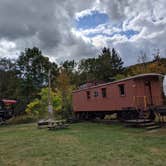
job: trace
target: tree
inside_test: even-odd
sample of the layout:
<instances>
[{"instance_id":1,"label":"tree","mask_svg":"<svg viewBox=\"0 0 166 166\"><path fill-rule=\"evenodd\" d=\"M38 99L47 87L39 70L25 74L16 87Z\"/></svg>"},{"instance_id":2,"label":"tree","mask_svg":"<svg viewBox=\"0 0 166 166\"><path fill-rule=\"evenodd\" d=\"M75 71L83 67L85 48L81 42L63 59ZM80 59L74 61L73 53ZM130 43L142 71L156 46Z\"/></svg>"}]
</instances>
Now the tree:
<instances>
[{"instance_id":1,"label":"tree","mask_svg":"<svg viewBox=\"0 0 166 166\"><path fill-rule=\"evenodd\" d=\"M41 50L40 50L36 47L31 48L33 49L29 48L25 49L25 50L26 51L22 52L17 61L17 67L19 71L19 77L23 79L22 84L22 88L24 92L24 93L27 97L27 103L31 101L30 100L35 98L37 94L43 86L44 87L48 85L48 70L51 69L53 77L54 76L56 76L58 72L57 66L55 63L51 63L48 58L43 56Z\"/></svg>"},{"instance_id":2,"label":"tree","mask_svg":"<svg viewBox=\"0 0 166 166\"><path fill-rule=\"evenodd\" d=\"M68 75L64 69L62 67L60 70L60 73L57 79L57 86L59 91L60 91L62 98L62 117L65 118L69 118L72 114L72 93L73 87L70 83L70 79Z\"/></svg>"},{"instance_id":3,"label":"tree","mask_svg":"<svg viewBox=\"0 0 166 166\"><path fill-rule=\"evenodd\" d=\"M115 49L113 47L111 55L111 60L112 72L113 76L117 75L118 74L122 74L124 72L123 63L122 59L121 58L117 53Z\"/></svg>"},{"instance_id":4,"label":"tree","mask_svg":"<svg viewBox=\"0 0 166 166\"><path fill-rule=\"evenodd\" d=\"M15 60L8 59L4 58L1 58L0 61L0 99L5 98L12 98L10 99L14 98L16 99L19 94L20 90L19 84L20 80L17 76L17 72L15 62Z\"/></svg>"},{"instance_id":5,"label":"tree","mask_svg":"<svg viewBox=\"0 0 166 166\"><path fill-rule=\"evenodd\" d=\"M39 94L38 95L39 98L35 98L33 101L28 104L26 110L24 111L28 114L30 114L40 117L44 117L48 116L48 88L42 88ZM62 105L62 97L60 92L58 91L55 92L51 90L51 95L50 93L51 97L52 103L54 113L59 112L61 111Z\"/></svg>"},{"instance_id":6,"label":"tree","mask_svg":"<svg viewBox=\"0 0 166 166\"><path fill-rule=\"evenodd\" d=\"M64 61L61 65L61 69L62 67L64 71L65 69L65 71L68 75L70 79L70 84L77 84L77 78L78 74L76 70L77 63L73 60L69 61L70 60L68 60Z\"/></svg>"},{"instance_id":7,"label":"tree","mask_svg":"<svg viewBox=\"0 0 166 166\"><path fill-rule=\"evenodd\" d=\"M123 74L124 69L123 66L123 62L119 55L117 53L114 48L110 51L110 49L108 48L103 48L102 53L96 58L91 58L83 60L82 59L79 65L80 76L84 76L84 80L89 81L89 80L94 81L103 81L107 82L112 80L112 79L116 77L117 74Z\"/></svg>"},{"instance_id":8,"label":"tree","mask_svg":"<svg viewBox=\"0 0 166 166\"><path fill-rule=\"evenodd\" d=\"M71 73L74 72L76 66L76 62L74 60L68 61L70 60L68 60L64 61L61 65L63 68L63 70L64 68L67 73Z\"/></svg>"},{"instance_id":9,"label":"tree","mask_svg":"<svg viewBox=\"0 0 166 166\"><path fill-rule=\"evenodd\" d=\"M0 61L0 70L3 71L15 71L16 69L16 65L15 67L16 61L13 59L1 58Z\"/></svg>"},{"instance_id":10,"label":"tree","mask_svg":"<svg viewBox=\"0 0 166 166\"><path fill-rule=\"evenodd\" d=\"M154 57L153 61L155 61L160 62L160 58L161 60L160 55L160 49L157 49L155 53L153 53L153 59Z\"/></svg>"},{"instance_id":11,"label":"tree","mask_svg":"<svg viewBox=\"0 0 166 166\"><path fill-rule=\"evenodd\" d=\"M100 54L97 61L97 72L99 76L100 80L106 81L106 82L110 81L115 78L117 74L122 74L124 69L123 66L123 62L119 55L117 53L114 48L110 51L110 49L108 48L103 48L101 56Z\"/></svg>"},{"instance_id":12,"label":"tree","mask_svg":"<svg viewBox=\"0 0 166 166\"><path fill-rule=\"evenodd\" d=\"M79 66L79 71L81 79L82 80L87 81L85 82L92 80L96 80L97 78L97 71L96 73L97 62L95 58L87 58L89 59L84 59L80 61Z\"/></svg>"},{"instance_id":13,"label":"tree","mask_svg":"<svg viewBox=\"0 0 166 166\"><path fill-rule=\"evenodd\" d=\"M136 70L134 71L132 72L136 74L147 73L148 71L147 64L148 60L148 56L147 55L144 51L140 51L140 55L139 55L137 60L139 64L135 67L137 68L133 68Z\"/></svg>"}]
</instances>

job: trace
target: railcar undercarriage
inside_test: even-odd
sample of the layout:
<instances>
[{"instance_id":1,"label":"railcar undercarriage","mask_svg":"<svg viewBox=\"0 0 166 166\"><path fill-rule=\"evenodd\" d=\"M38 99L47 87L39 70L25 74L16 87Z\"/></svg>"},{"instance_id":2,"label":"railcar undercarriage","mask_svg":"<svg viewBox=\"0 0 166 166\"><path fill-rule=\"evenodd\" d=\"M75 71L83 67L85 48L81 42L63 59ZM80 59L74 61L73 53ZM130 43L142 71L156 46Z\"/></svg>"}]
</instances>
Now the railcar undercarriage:
<instances>
[{"instance_id":1,"label":"railcar undercarriage","mask_svg":"<svg viewBox=\"0 0 166 166\"><path fill-rule=\"evenodd\" d=\"M157 120L161 123L164 123L164 116L166 116L166 106L161 106L163 107L148 108L150 109L145 110L130 108L121 110L109 111L84 111L76 112L75 114L75 118L78 120L93 120L97 118L102 119L104 119L106 115L109 115L116 114L116 118L120 121L132 120L143 119L147 119L152 120L159 119Z\"/></svg>"}]
</instances>

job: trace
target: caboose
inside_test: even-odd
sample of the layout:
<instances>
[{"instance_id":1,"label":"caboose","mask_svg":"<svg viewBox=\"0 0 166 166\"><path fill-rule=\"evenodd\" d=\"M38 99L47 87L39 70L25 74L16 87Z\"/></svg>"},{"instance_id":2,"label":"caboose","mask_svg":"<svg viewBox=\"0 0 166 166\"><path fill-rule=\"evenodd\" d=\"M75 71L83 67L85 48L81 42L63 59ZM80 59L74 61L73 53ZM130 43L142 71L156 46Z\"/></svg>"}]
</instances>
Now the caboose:
<instances>
[{"instance_id":1,"label":"caboose","mask_svg":"<svg viewBox=\"0 0 166 166\"><path fill-rule=\"evenodd\" d=\"M146 74L142 74L130 77L120 80L96 85L92 84L86 84L77 90L73 91L73 109L77 119L92 119L97 117L102 118L106 116L111 114L116 113L118 119L136 119L146 112L148 116L152 118L154 114L153 115L153 110L157 107L163 105L164 100L163 99L163 75L154 73L150 73Z\"/></svg>"},{"instance_id":2,"label":"caboose","mask_svg":"<svg viewBox=\"0 0 166 166\"><path fill-rule=\"evenodd\" d=\"M2 99L4 100L0 100L0 122L4 121L10 118L14 115L14 105L16 104L16 100L12 100Z\"/></svg>"}]
</instances>

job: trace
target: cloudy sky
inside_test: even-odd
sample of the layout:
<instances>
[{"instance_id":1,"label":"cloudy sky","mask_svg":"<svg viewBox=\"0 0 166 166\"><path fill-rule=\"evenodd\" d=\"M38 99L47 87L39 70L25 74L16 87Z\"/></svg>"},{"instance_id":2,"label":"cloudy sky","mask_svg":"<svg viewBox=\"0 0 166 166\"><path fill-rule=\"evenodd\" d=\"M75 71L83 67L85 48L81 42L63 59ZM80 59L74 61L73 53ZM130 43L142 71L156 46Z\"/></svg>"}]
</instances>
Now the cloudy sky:
<instances>
[{"instance_id":1,"label":"cloudy sky","mask_svg":"<svg viewBox=\"0 0 166 166\"><path fill-rule=\"evenodd\" d=\"M87 0L0 0L0 57L6 57L15 58L19 56L20 52L26 48L35 46L40 48L42 50L43 54L50 57L52 61L60 62L69 59L69 60L73 59L78 60L83 58L94 57L99 54L104 46L112 48L113 47L117 50L122 58L125 62L125 65L129 65L137 62L137 58L141 51L146 52L148 56L152 58L152 54L159 48L161 56L166 57L166 0Z\"/></svg>"}]
</instances>

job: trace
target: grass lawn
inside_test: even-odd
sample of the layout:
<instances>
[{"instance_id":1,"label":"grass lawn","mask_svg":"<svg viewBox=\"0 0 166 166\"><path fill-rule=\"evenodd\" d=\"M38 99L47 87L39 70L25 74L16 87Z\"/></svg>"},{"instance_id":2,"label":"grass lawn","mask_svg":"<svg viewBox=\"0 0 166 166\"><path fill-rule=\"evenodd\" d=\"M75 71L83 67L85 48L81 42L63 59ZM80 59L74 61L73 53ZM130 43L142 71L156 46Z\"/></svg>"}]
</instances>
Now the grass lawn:
<instances>
[{"instance_id":1,"label":"grass lawn","mask_svg":"<svg viewBox=\"0 0 166 166\"><path fill-rule=\"evenodd\" d=\"M79 123L77 124L72 124L69 129L65 129L56 131L49 131L46 129L37 129L36 124L26 124L0 127L0 166L52 166L101 166L136 166L150 166L155 165L162 166L166 166L166 128L155 132L150 133L141 129L126 128L121 125L109 125L93 123Z\"/></svg>"}]
</instances>

